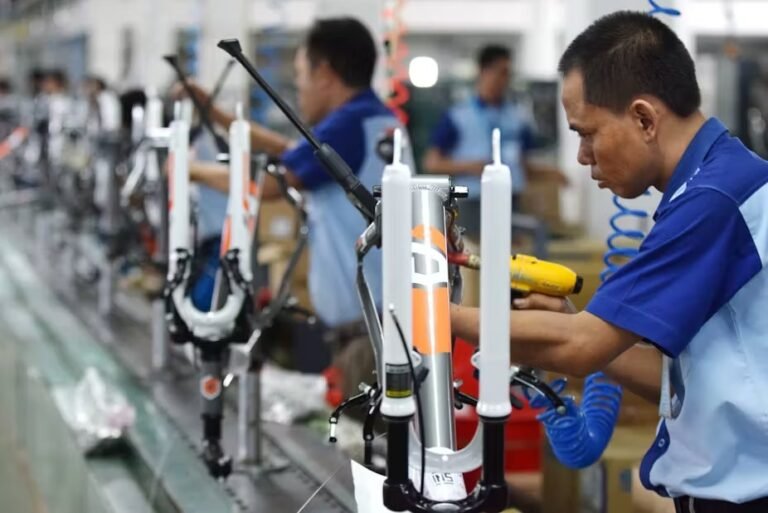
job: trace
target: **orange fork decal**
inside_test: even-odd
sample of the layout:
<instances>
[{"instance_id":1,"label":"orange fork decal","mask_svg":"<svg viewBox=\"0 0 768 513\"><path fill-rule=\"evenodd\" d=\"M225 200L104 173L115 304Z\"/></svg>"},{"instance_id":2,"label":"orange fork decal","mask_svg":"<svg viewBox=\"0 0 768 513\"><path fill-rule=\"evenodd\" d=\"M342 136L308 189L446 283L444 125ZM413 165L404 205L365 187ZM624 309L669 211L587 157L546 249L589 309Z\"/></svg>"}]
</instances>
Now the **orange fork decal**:
<instances>
[{"instance_id":1,"label":"orange fork decal","mask_svg":"<svg viewBox=\"0 0 768 513\"><path fill-rule=\"evenodd\" d=\"M246 152L244 152L242 157L243 161L243 170L242 177L243 175L242 199L244 212L247 217L249 210L249 203L250 181L250 155Z\"/></svg>"},{"instance_id":2,"label":"orange fork decal","mask_svg":"<svg viewBox=\"0 0 768 513\"><path fill-rule=\"evenodd\" d=\"M220 251L220 257L224 257L229 249L231 242L231 217L227 214L224 225L223 230Z\"/></svg>"},{"instance_id":3,"label":"orange fork decal","mask_svg":"<svg viewBox=\"0 0 768 513\"><path fill-rule=\"evenodd\" d=\"M436 228L419 225L413 229L412 253L413 265L412 281L413 337L414 344L421 355L430 355L438 353L449 353L451 348L450 311L448 282L447 249L445 236Z\"/></svg>"}]
</instances>

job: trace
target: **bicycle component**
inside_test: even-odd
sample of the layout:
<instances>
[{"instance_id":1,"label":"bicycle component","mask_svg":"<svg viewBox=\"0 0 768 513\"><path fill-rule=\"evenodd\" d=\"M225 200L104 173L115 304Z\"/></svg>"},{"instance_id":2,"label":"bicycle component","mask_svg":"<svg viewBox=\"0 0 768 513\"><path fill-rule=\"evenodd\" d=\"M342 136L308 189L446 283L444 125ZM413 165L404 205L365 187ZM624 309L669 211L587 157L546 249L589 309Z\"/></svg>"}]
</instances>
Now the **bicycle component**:
<instances>
[{"instance_id":1,"label":"bicycle component","mask_svg":"<svg viewBox=\"0 0 768 513\"><path fill-rule=\"evenodd\" d=\"M213 138L216 146L220 154L225 154L229 152L229 146L227 142L214 128L208 116L208 107L201 105L190 85L183 71L180 66L176 55L166 55L162 58L172 67L184 89L197 110L200 117L201 122L209 132Z\"/></svg>"},{"instance_id":2,"label":"bicycle component","mask_svg":"<svg viewBox=\"0 0 768 513\"><path fill-rule=\"evenodd\" d=\"M250 258L252 235L249 225L253 215L249 193L251 155L248 123L242 119L242 107L238 106L238 118L230 127L230 169L229 198L222 242L221 268L225 283L226 299L219 309L209 312L200 312L190 300L188 283L191 273L191 261L193 254L190 225L188 152L189 148L189 124L182 118L178 102L175 110L176 118L171 124L169 184L169 263L165 294L167 317L172 340L179 344L192 343L200 352L202 361L200 392L203 402L204 459L213 477L226 477L232 470L231 459L223 454L220 444L221 419L223 415L222 386L224 358L230 343L246 343L251 333L252 300Z\"/></svg>"},{"instance_id":3,"label":"bicycle component","mask_svg":"<svg viewBox=\"0 0 768 513\"><path fill-rule=\"evenodd\" d=\"M508 387L509 327L508 323L492 323L493 316L508 315L506 307L509 239L488 237L484 250L489 262L481 279L482 307L492 314L481 318L481 359L485 372L481 374L479 411L482 424L469 446L461 451L455 451L447 431L440 432L452 417L453 393L449 359L447 383L442 383L444 377L440 359L445 351L450 357L450 327L442 324L445 319L439 308L448 308L447 273L448 264L444 222L443 203L445 195L450 195L450 189L441 188L439 180L418 180L411 194L389 190L387 180L382 184L382 243L385 273L390 269L387 259L407 258L407 251L396 252L387 228L387 205L396 204L398 210L406 209L410 199L413 203L413 276L414 342L431 374L425 383L421 400L438 409L446 398L451 411L438 418L427 413L424 422L428 429L420 443L409 433L408 414L398 417L384 417L388 424L387 478L384 485L384 503L392 511L459 511L463 512L500 511L506 506L506 486L503 473L504 422L511 411ZM460 466L477 461L472 458L479 445L483 446L482 457L483 477L473 493L460 500L433 500L419 493L409 478L407 460L403 453L410 452L411 465L415 466L412 458L425 453L427 472L457 472L474 469ZM506 212L508 227L510 212L511 184L509 170L501 164L497 154L494 164L486 167L483 180L483 228L486 233L499 218L498 212ZM389 371L393 350L385 325L384 340L385 366ZM384 283L397 282L396 275L385 274ZM410 397L413 384L409 383L404 395ZM394 303L395 310L403 311L403 305ZM434 324L424 325L425 319L434 319ZM499 136L495 133L493 142L498 146ZM401 351L396 356L400 358L408 355ZM478 441L481 430L483 441Z\"/></svg>"}]
</instances>

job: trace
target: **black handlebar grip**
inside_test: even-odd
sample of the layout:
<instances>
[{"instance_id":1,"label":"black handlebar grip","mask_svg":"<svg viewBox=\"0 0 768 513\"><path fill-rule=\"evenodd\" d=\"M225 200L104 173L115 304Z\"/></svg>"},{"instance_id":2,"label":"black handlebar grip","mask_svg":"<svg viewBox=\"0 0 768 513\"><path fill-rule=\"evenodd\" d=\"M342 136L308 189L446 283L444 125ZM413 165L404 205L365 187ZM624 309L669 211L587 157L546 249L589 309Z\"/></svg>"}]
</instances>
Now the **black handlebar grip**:
<instances>
[{"instance_id":1,"label":"black handlebar grip","mask_svg":"<svg viewBox=\"0 0 768 513\"><path fill-rule=\"evenodd\" d=\"M242 53L242 48L240 43L238 39L224 39L219 42L217 46L225 51L229 54L234 57L237 55Z\"/></svg>"}]
</instances>

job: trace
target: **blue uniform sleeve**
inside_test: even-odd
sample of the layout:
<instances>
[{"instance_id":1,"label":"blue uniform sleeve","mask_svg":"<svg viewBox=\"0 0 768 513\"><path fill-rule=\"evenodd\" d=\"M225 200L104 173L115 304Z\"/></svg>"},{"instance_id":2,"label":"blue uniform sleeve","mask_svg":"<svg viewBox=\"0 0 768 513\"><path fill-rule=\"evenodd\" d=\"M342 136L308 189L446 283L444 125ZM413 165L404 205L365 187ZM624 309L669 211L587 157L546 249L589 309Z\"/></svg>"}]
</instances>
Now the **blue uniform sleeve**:
<instances>
[{"instance_id":1,"label":"blue uniform sleeve","mask_svg":"<svg viewBox=\"0 0 768 513\"><path fill-rule=\"evenodd\" d=\"M331 115L328 119L320 124L315 131L315 135L320 142L329 144L350 167L356 175L359 171L365 159L365 148L366 144L364 132L360 120ZM281 158L283 163L301 182L305 189L314 190L334 181L333 179L314 155L314 149L303 139L298 145L284 152Z\"/></svg>"},{"instance_id":2,"label":"blue uniform sleeve","mask_svg":"<svg viewBox=\"0 0 768 513\"><path fill-rule=\"evenodd\" d=\"M641 246L638 255L614 274L599 288L586 310L607 322L631 332L653 343L669 356L677 357L709 318L731 299L735 293L761 269L761 262L748 228L735 201L718 191L706 188L692 188L673 201L675 205L664 213Z\"/></svg>"},{"instance_id":3,"label":"blue uniform sleeve","mask_svg":"<svg viewBox=\"0 0 768 513\"><path fill-rule=\"evenodd\" d=\"M442 117L431 134L430 141L430 146L438 148L443 154L450 153L455 148L459 141L459 131L451 117L450 113L446 112Z\"/></svg>"}]
</instances>

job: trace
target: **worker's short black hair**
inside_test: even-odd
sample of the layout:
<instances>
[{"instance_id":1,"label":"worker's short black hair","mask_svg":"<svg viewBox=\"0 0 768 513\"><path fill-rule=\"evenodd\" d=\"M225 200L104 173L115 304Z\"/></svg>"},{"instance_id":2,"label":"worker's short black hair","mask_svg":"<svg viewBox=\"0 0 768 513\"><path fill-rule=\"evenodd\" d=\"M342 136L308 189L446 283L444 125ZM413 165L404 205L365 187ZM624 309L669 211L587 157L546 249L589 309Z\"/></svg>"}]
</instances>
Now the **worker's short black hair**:
<instances>
[{"instance_id":1,"label":"worker's short black hair","mask_svg":"<svg viewBox=\"0 0 768 513\"><path fill-rule=\"evenodd\" d=\"M572 41L560 59L558 70L564 76L575 69L582 73L585 102L619 113L628 107L634 97L645 94L654 96L661 100L678 116L686 117L694 113L700 106L701 98L693 61L688 51L674 32L661 21L645 13L628 11L618 11L598 19Z\"/></svg>"},{"instance_id":2,"label":"worker's short black hair","mask_svg":"<svg viewBox=\"0 0 768 513\"><path fill-rule=\"evenodd\" d=\"M361 88L370 87L377 58L377 52L376 45L370 32L359 20L349 17L318 19L310 29L304 43L310 64L314 66L325 59L331 68L347 86L354 88Z\"/></svg>"},{"instance_id":3,"label":"worker's short black hair","mask_svg":"<svg viewBox=\"0 0 768 513\"><path fill-rule=\"evenodd\" d=\"M511 60L511 50L506 46L495 44L490 44L481 48L477 55L477 61L478 67L481 71L492 65L499 60Z\"/></svg>"},{"instance_id":4,"label":"worker's short black hair","mask_svg":"<svg viewBox=\"0 0 768 513\"><path fill-rule=\"evenodd\" d=\"M4 94L8 94L12 93L13 89L12 85L9 79L5 77L0 77L0 93Z\"/></svg>"}]
</instances>

